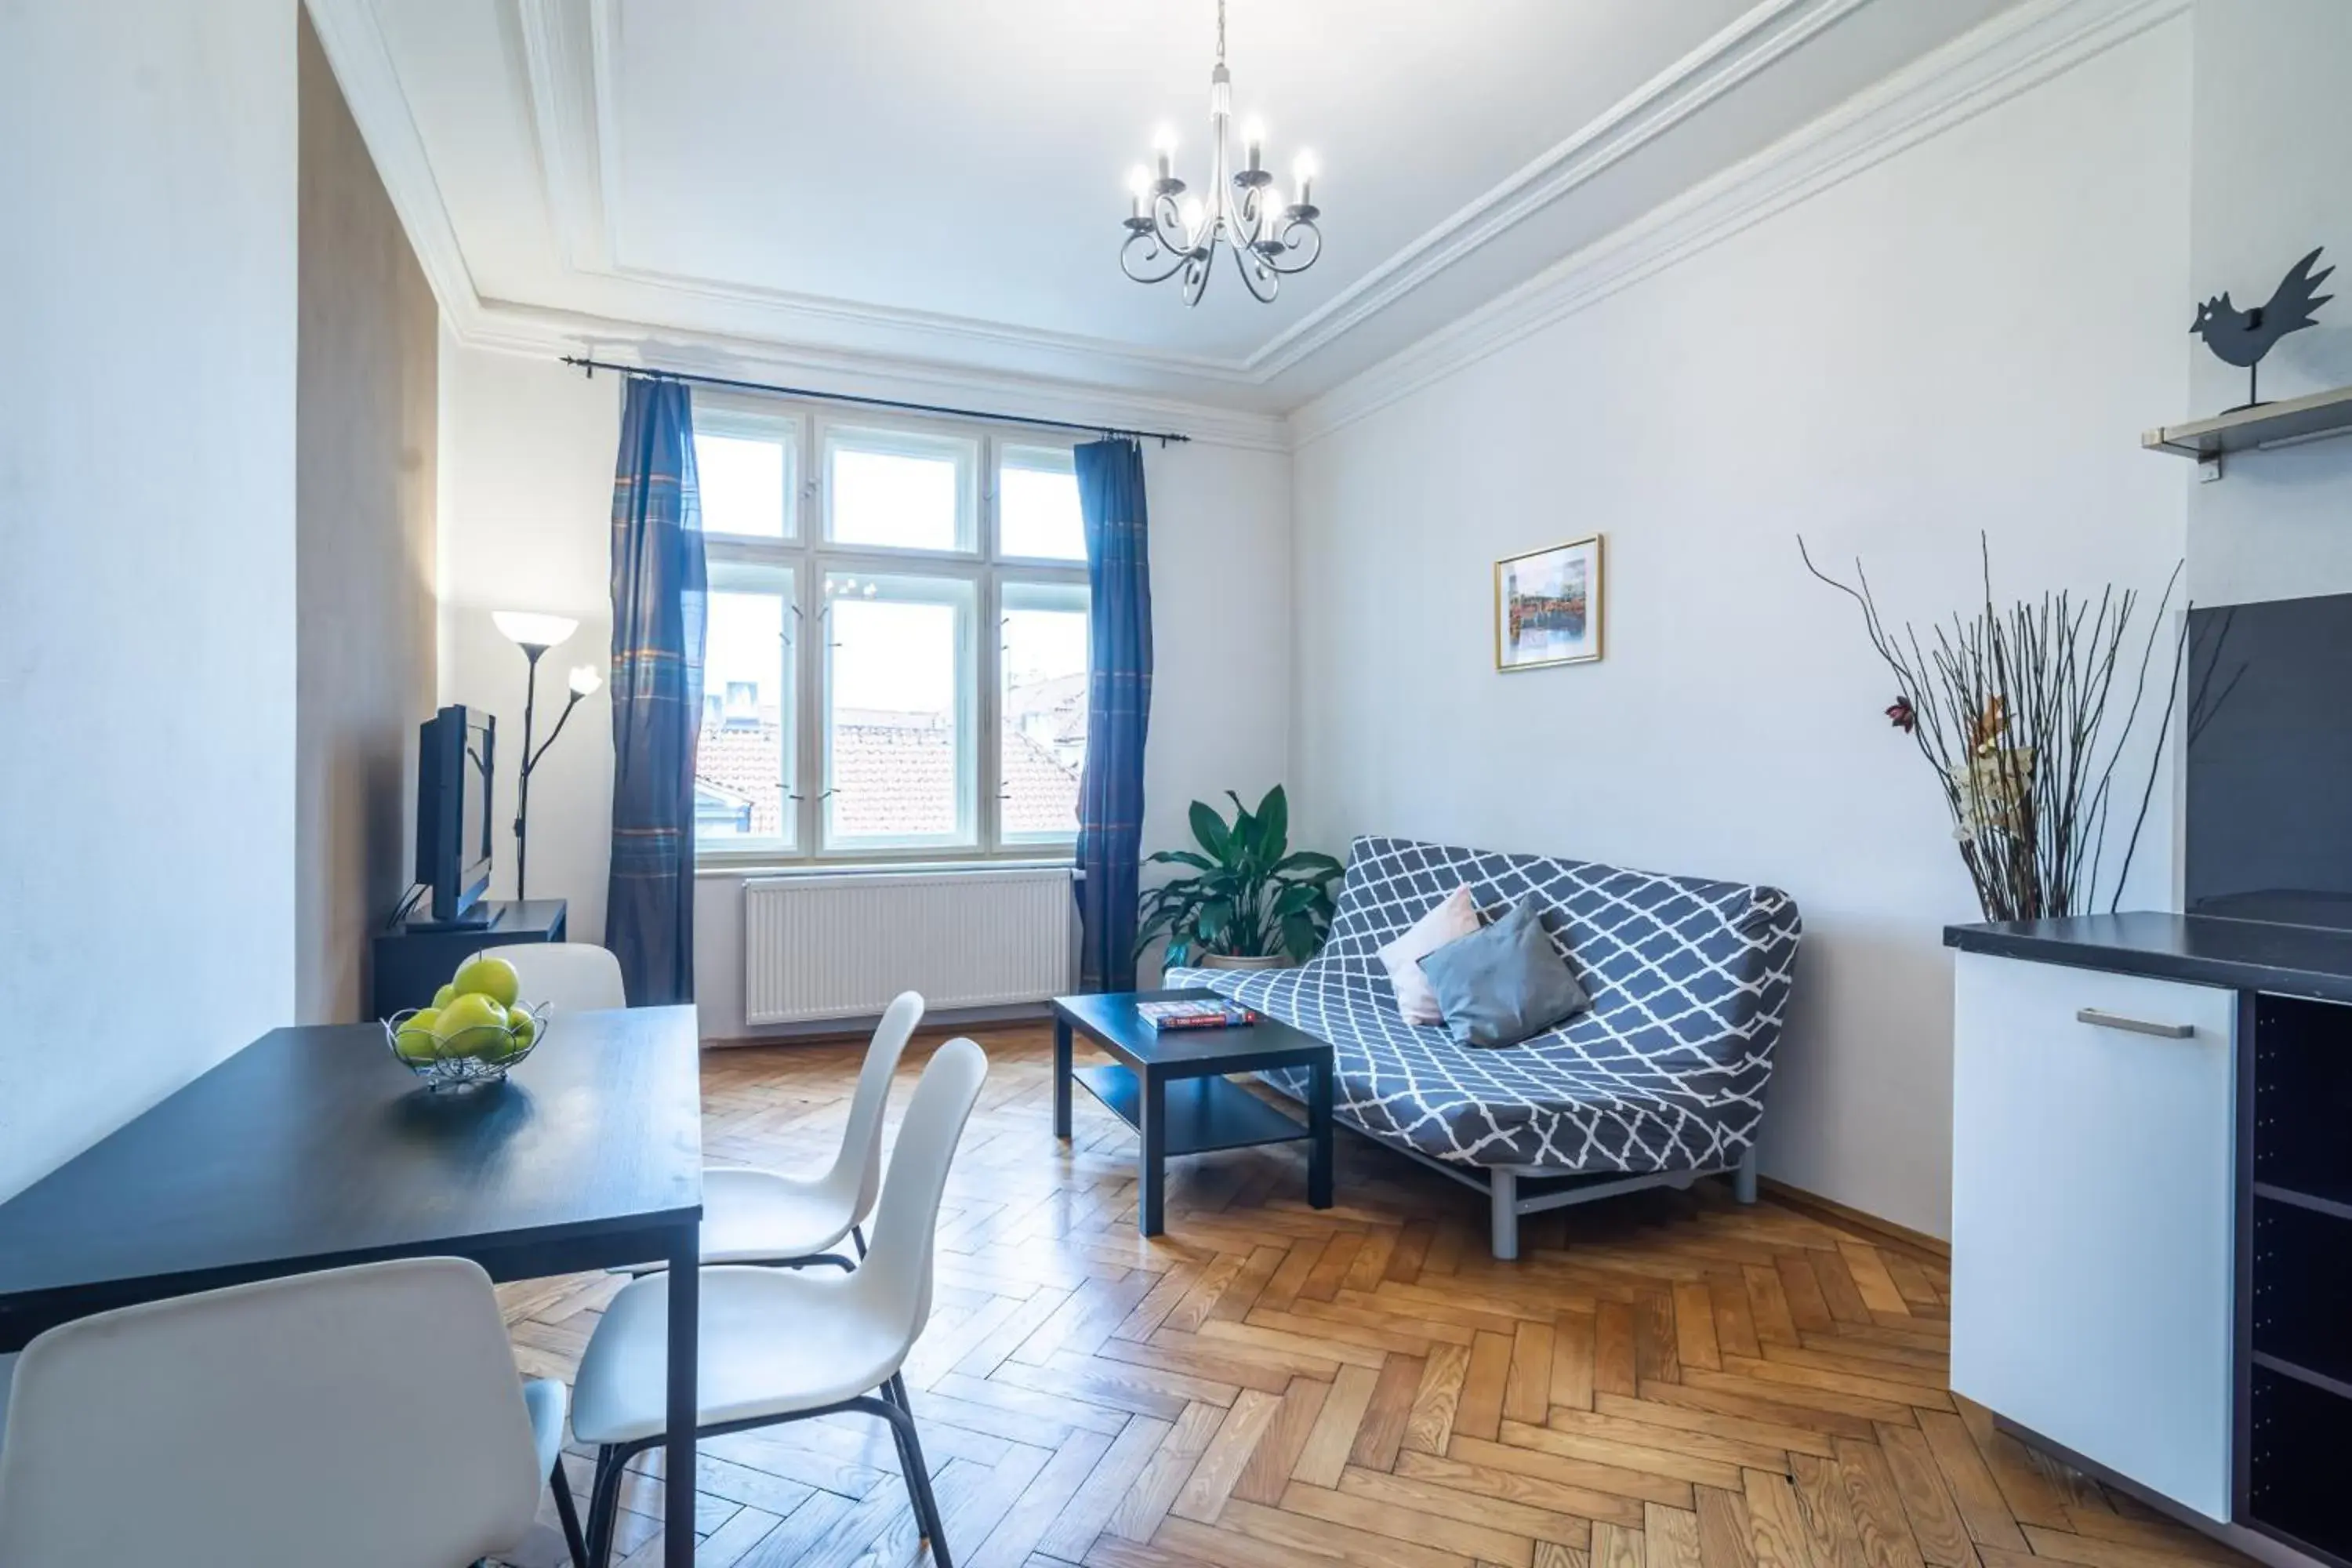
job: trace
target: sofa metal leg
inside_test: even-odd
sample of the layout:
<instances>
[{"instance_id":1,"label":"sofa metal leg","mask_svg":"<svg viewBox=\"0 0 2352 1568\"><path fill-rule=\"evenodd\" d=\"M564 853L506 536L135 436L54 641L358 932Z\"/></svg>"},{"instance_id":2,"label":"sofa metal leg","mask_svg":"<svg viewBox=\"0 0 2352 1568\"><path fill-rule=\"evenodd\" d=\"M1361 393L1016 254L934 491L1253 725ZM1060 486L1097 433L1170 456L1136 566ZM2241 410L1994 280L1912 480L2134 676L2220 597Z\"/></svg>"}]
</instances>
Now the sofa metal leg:
<instances>
[{"instance_id":1,"label":"sofa metal leg","mask_svg":"<svg viewBox=\"0 0 2352 1568\"><path fill-rule=\"evenodd\" d=\"M1491 1169L1488 1173L1490 1198L1490 1243L1493 1257L1499 1260L1515 1260L1518 1256L1518 1225L1517 1181L1516 1173L1501 1169Z\"/></svg>"},{"instance_id":2,"label":"sofa metal leg","mask_svg":"<svg viewBox=\"0 0 2352 1568\"><path fill-rule=\"evenodd\" d=\"M1737 1202L1743 1205L1754 1205L1759 1198L1759 1154L1757 1143L1751 1141L1738 1160L1733 1174L1733 1193Z\"/></svg>"}]
</instances>

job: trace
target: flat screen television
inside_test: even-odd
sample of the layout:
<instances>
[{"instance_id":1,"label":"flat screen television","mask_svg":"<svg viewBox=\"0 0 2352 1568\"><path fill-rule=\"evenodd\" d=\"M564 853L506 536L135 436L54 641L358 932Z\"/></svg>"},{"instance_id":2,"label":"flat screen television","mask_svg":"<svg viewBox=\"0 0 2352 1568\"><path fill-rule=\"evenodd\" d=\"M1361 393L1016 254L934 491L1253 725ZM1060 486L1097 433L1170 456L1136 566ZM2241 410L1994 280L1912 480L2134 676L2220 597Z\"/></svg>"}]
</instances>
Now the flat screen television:
<instances>
[{"instance_id":1,"label":"flat screen television","mask_svg":"<svg viewBox=\"0 0 2352 1568\"><path fill-rule=\"evenodd\" d=\"M415 879L430 890L430 916L435 922L459 923L488 915L476 908L488 886L491 867L491 797L495 754L495 719L490 715L452 704L420 724Z\"/></svg>"},{"instance_id":2,"label":"flat screen television","mask_svg":"<svg viewBox=\"0 0 2352 1568\"><path fill-rule=\"evenodd\" d=\"M2324 927L2352 928L2352 594L2193 609L2190 615L2186 731L2185 904L2190 913Z\"/></svg>"}]
</instances>

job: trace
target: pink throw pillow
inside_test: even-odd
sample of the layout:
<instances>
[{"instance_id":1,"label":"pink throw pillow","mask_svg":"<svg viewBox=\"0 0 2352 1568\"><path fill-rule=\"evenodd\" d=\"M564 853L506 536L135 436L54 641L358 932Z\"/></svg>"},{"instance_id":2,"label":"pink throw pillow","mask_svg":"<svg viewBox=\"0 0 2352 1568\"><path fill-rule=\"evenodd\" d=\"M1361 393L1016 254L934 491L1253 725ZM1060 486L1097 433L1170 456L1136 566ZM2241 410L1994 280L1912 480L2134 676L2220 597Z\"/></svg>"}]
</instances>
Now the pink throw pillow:
<instances>
[{"instance_id":1,"label":"pink throw pillow","mask_svg":"<svg viewBox=\"0 0 2352 1568\"><path fill-rule=\"evenodd\" d=\"M1457 939L1476 933L1481 928L1478 911L1466 885L1460 886L1393 942L1379 950L1379 956L1388 971L1402 1016L1410 1024L1433 1026L1444 1021L1435 994L1420 966L1420 959Z\"/></svg>"}]
</instances>

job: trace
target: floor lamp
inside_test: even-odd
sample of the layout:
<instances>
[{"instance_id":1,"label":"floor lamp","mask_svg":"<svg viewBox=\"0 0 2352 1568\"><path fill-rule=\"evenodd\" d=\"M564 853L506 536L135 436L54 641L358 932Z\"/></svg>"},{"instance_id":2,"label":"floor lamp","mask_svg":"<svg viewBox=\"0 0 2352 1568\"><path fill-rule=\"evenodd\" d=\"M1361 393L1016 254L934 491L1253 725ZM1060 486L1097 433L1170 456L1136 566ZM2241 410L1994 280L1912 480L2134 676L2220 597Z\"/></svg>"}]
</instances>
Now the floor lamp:
<instances>
[{"instance_id":1,"label":"floor lamp","mask_svg":"<svg viewBox=\"0 0 2352 1568\"><path fill-rule=\"evenodd\" d=\"M599 689L602 677L593 666L580 666L570 672L568 702L543 742L532 749L537 667L543 653L567 640L576 630L579 623L572 617L530 612L499 611L491 616L498 630L522 649L528 662L526 703L518 787L518 807L515 821L517 876L515 898L519 903L527 898L527 826L529 784L532 773L580 701Z\"/></svg>"}]
</instances>

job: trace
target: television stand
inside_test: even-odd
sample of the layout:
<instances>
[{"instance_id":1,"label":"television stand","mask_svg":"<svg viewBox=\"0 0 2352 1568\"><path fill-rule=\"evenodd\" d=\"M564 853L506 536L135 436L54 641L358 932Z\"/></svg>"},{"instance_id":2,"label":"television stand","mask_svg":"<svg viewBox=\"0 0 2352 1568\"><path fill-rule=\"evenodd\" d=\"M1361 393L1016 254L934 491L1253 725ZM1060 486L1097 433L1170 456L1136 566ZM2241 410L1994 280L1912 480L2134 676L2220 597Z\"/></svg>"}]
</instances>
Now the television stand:
<instances>
[{"instance_id":1,"label":"television stand","mask_svg":"<svg viewBox=\"0 0 2352 1568\"><path fill-rule=\"evenodd\" d=\"M446 922L418 917L377 932L373 942L372 1017L383 1018L403 1009L425 1006L466 958L484 947L531 942L560 942L566 940L568 903L561 899L520 901L479 901L468 914L488 911L479 921Z\"/></svg>"},{"instance_id":2,"label":"television stand","mask_svg":"<svg viewBox=\"0 0 2352 1568\"><path fill-rule=\"evenodd\" d=\"M494 922L500 909L519 906L497 904L486 900L478 901L454 919L444 921L428 916L412 916L394 930L411 935L427 935L466 931L479 933L488 930Z\"/></svg>"}]
</instances>

